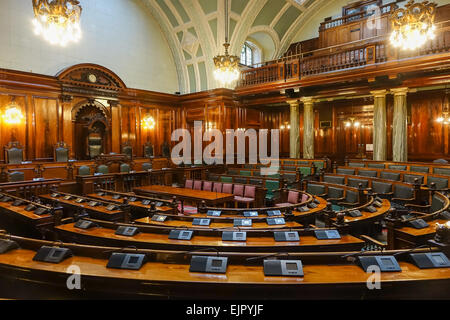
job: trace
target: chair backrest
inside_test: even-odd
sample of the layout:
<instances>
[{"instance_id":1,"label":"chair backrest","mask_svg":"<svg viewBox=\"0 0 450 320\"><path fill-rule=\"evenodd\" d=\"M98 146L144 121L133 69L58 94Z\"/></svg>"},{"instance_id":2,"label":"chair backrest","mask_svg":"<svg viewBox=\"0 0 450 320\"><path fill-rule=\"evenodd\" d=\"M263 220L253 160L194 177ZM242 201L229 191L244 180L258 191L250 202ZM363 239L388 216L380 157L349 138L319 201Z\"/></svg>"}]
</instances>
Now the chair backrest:
<instances>
[{"instance_id":1,"label":"chair backrest","mask_svg":"<svg viewBox=\"0 0 450 320\"><path fill-rule=\"evenodd\" d=\"M421 166L410 166L410 171L413 172L429 173L429 167Z\"/></svg>"},{"instance_id":2,"label":"chair backrest","mask_svg":"<svg viewBox=\"0 0 450 320\"><path fill-rule=\"evenodd\" d=\"M436 177L428 176L427 185L428 186L430 187L433 182L435 183L437 189L447 189L448 187L448 179Z\"/></svg>"},{"instance_id":3,"label":"chair backrest","mask_svg":"<svg viewBox=\"0 0 450 320\"><path fill-rule=\"evenodd\" d=\"M239 174L242 176L251 176L251 171L241 170L240 170Z\"/></svg>"},{"instance_id":4,"label":"chair backrest","mask_svg":"<svg viewBox=\"0 0 450 320\"><path fill-rule=\"evenodd\" d=\"M368 163L368 168L380 168L384 169L385 167L386 166L382 163Z\"/></svg>"},{"instance_id":5,"label":"chair backrest","mask_svg":"<svg viewBox=\"0 0 450 320\"><path fill-rule=\"evenodd\" d=\"M362 184L362 186L364 189L368 188L369 181L368 180L364 180L360 179L349 178L348 181L348 186L354 187L355 188L359 188L359 184Z\"/></svg>"},{"instance_id":6,"label":"chair backrest","mask_svg":"<svg viewBox=\"0 0 450 320\"><path fill-rule=\"evenodd\" d=\"M146 162L142 164L142 169L143 171L147 171L151 169L152 169L152 163Z\"/></svg>"},{"instance_id":7,"label":"chair backrest","mask_svg":"<svg viewBox=\"0 0 450 320\"><path fill-rule=\"evenodd\" d=\"M200 180L196 180L195 182L194 180L193 189L194 190L202 190L202 181Z\"/></svg>"},{"instance_id":8,"label":"chair backrest","mask_svg":"<svg viewBox=\"0 0 450 320\"><path fill-rule=\"evenodd\" d=\"M130 165L126 163L122 163L120 166L120 172L127 173L128 173L132 170L131 169Z\"/></svg>"},{"instance_id":9,"label":"chair backrest","mask_svg":"<svg viewBox=\"0 0 450 320\"><path fill-rule=\"evenodd\" d=\"M450 175L450 167L449 169L445 168L433 168L433 173L435 174L446 175Z\"/></svg>"},{"instance_id":10,"label":"chair backrest","mask_svg":"<svg viewBox=\"0 0 450 320\"><path fill-rule=\"evenodd\" d=\"M90 170L91 172L90 167L86 166L80 166L78 169L78 175L83 176L90 175L91 173L90 174Z\"/></svg>"},{"instance_id":11,"label":"chair backrest","mask_svg":"<svg viewBox=\"0 0 450 320\"><path fill-rule=\"evenodd\" d=\"M352 175L356 174L355 173L355 170L353 169L338 168L337 170L337 174Z\"/></svg>"},{"instance_id":12,"label":"chair backrest","mask_svg":"<svg viewBox=\"0 0 450 320\"><path fill-rule=\"evenodd\" d=\"M132 146L128 145L124 145L122 149L122 153L126 155L130 158L132 158L133 150Z\"/></svg>"},{"instance_id":13,"label":"chair backrest","mask_svg":"<svg viewBox=\"0 0 450 320\"><path fill-rule=\"evenodd\" d=\"M270 180L266 180L265 183L265 187L267 188L268 192L271 192L275 190L279 189L279 181Z\"/></svg>"},{"instance_id":14,"label":"chair backrest","mask_svg":"<svg viewBox=\"0 0 450 320\"><path fill-rule=\"evenodd\" d=\"M324 182L336 184L340 184L343 185L345 181L345 178L343 177L333 176L329 176L325 175L324 178Z\"/></svg>"},{"instance_id":15,"label":"chair backrest","mask_svg":"<svg viewBox=\"0 0 450 320\"><path fill-rule=\"evenodd\" d=\"M325 194L325 186L321 185L317 185L308 183L307 188L307 192L314 195L320 195Z\"/></svg>"},{"instance_id":16,"label":"chair backrest","mask_svg":"<svg viewBox=\"0 0 450 320\"><path fill-rule=\"evenodd\" d=\"M58 162L67 162L69 159L69 149L65 147L61 146L55 148L55 161Z\"/></svg>"},{"instance_id":17,"label":"chair backrest","mask_svg":"<svg viewBox=\"0 0 450 320\"><path fill-rule=\"evenodd\" d=\"M403 181L407 183L414 184L416 178L417 178L419 183L422 184L423 184L424 180L424 176L418 175L408 174L404 174L403 179Z\"/></svg>"},{"instance_id":18,"label":"chair backrest","mask_svg":"<svg viewBox=\"0 0 450 320\"><path fill-rule=\"evenodd\" d=\"M406 199L410 199L413 198L413 194L414 192L413 188L410 188L406 186L400 185L395 185L394 190L394 198Z\"/></svg>"},{"instance_id":19,"label":"chair backrest","mask_svg":"<svg viewBox=\"0 0 450 320\"><path fill-rule=\"evenodd\" d=\"M345 201L349 203L354 203L358 202L358 193L350 190L347 190L346 193Z\"/></svg>"},{"instance_id":20,"label":"chair backrest","mask_svg":"<svg viewBox=\"0 0 450 320\"><path fill-rule=\"evenodd\" d=\"M222 192L225 193L232 194L233 192L233 184L229 183L224 183L222 186Z\"/></svg>"},{"instance_id":21,"label":"chair backrest","mask_svg":"<svg viewBox=\"0 0 450 320\"><path fill-rule=\"evenodd\" d=\"M240 184L235 184L234 186L233 195L243 197L244 193L244 185Z\"/></svg>"},{"instance_id":22,"label":"chair backrest","mask_svg":"<svg viewBox=\"0 0 450 320\"><path fill-rule=\"evenodd\" d=\"M377 177L377 171L361 170L359 170L358 173L359 176L373 177Z\"/></svg>"},{"instance_id":23,"label":"chair backrest","mask_svg":"<svg viewBox=\"0 0 450 320\"><path fill-rule=\"evenodd\" d=\"M17 148L18 147L13 147L11 148L6 150L7 156L8 164L21 164L23 160L23 149Z\"/></svg>"},{"instance_id":24,"label":"chair backrest","mask_svg":"<svg viewBox=\"0 0 450 320\"><path fill-rule=\"evenodd\" d=\"M222 193L222 183L220 182L214 182L213 187L213 192Z\"/></svg>"},{"instance_id":25,"label":"chair backrest","mask_svg":"<svg viewBox=\"0 0 450 320\"><path fill-rule=\"evenodd\" d=\"M206 191L211 191L212 189L212 182L210 181L204 181L203 184L203 190Z\"/></svg>"},{"instance_id":26,"label":"chair backrest","mask_svg":"<svg viewBox=\"0 0 450 320\"><path fill-rule=\"evenodd\" d=\"M144 157L149 158L154 156L154 149L152 145L146 144L148 145L144 145Z\"/></svg>"},{"instance_id":27,"label":"chair backrest","mask_svg":"<svg viewBox=\"0 0 450 320\"><path fill-rule=\"evenodd\" d=\"M23 172L19 171L16 171L9 174L9 181L12 182L17 182L24 181L25 179L25 174Z\"/></svg>"},{"instance_id":28,"label":"chair backrest","mask_svg":"<svg viewBox=\"0 0 450 320\"><path fill-rule=\"evenodd\" d=\"M388 168L392 170L399 170L403 171L407 169L407 166L405 165L389 165Z\"/></svg>"},{"instance_id":29,"label":"chair backrest","mask_svg":"<svg viewBox=\"0 0 450 320\"><path fill-rule=\"evenodd\" d=\"M351 162L347 165L350 167L356 167L361 168L365 167L364 163L357 163Z\"/></svg>"},{"instance_id":30,"label":"chair backrest","mask_svg":"<svg viewBox=\"0 0 450 320\"><path fill-rule=\"evenodd\" d=\"M288 194L287 202L293 204L299 203L299 192L293 191L289 191Z\"/></svg>"},{"instance_id":31,"label":"chair backrest","mask_svg":"<svg viewBox=\"0 0 450 320\"><path fill-rule=\"evenodd\" d=\"M193 180L186 180L185 183L185 188L190 189L194 188L193 187Z\"/></svg>"},{"instance_id":32,"label":"chair backrest","mask_svg":"<svg viewBox=\"0 0 450 320\"><path fill-rule=\"evenodd\" d=\"M383 182L373 181L372 184L372 191L378 194L387 194L392 192L392 184Z\"/></svg>"},{"instance_id":33,"label":"chair backrest","mask_svg":"<svg viewBox=\"0 0 450 320\"><path fill-rule=\"evenodd\" d=\"M339 188L329 187L328 190L328 198L338 199L343 197L344 191L344 190Z\"/></svg>"},{"instance_id":34,"label":"chair backrest","mask_svg":"<svg viewBox=\"0 0 450 320\"><path fill-rule=\"evenodd\" d=\"M245 188L244 193L244 197L248 198L252 198L255 199L256 195L256 187L254 186L250 186L246 185Z\"/></svg>"},{"instance_id":35,"label":"chair backrest","mask_svg":"<svg viewBox=\"0 0 450 320\"><path fill-rule=\"evenodd\" d=\"M316 168L318 169L322 169L324 166L324 162L322 161L314 161L313 163Z\"/></svg>"},{"instance_id":36,"label":"chair backrest","mask_svg":"<svg viewBox=\"0 0 450 320\"><path fill-rule=\"evenodd\" d=\"M448 164L448 161L444 159L436 159L438 160L434 160L433 163L444 164Z\"/></svg>"},{"instance_id":37,"label":"chair backrest","mask_svg":"<svg viewBox=\"0 0 450 320\"><path fill-rule=\"evenodd\" d=\"M445 204L444 200L439 197L440 196L434 195L433 196L431 206L431 211L430 213L438 211L443 208Z\"/></svg>"},{"instance_id":38,"label":"chair backrest","mask_svg":"<svg viewBox=\"0 0 450 320\"><path fill-rule=\"evenodd\" d=\"M220 178L221 183L222 182L231 183L233 182L233 178L232 177L222 176Z\"/></svg>"},{"instance_id":39,"label":"chair backrest","mask_svg":"<svg viewBox=\"0 0 450 320\"><path fill-rule=\"evenodd\" d=\"M108 166L101 164L103 165L99 165L97 169L97 171L98 173L107 174L109 173L109 169Z\"/></svg>"},{"instance_id":40,"label":"chair backrest","mask_svg":"<svg viewBox=\"0 0 450 320\"><path fill-rule=\"evenodd\" d=\"M396 181L400 181L400 173L386 172L385 173L384 171L380 173L380 178L383 179L391 180Z\"/></svg>"}]
</instances>

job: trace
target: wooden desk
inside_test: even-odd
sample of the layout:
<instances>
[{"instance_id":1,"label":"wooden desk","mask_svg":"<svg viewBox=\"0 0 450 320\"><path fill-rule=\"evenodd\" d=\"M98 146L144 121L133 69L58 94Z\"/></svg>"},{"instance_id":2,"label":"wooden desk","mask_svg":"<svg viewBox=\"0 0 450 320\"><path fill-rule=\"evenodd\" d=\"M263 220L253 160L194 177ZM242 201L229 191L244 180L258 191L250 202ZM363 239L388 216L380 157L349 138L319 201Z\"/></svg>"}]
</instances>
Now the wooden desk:
<instances>
[{"instance_id":1,"label":"wooden desk","mask_svg":"<svg viewBox=\"0 0 450 320\"><path fill-rule=\"evenodd\" d=\"M71 208L75 208L84 209L89 213L89 215L95 218L108 220L111 221L117 221L123 219L123 212L120 210L115 210L111 211L107 210L105 206L99 205L101 206L92 207L88 206L86 202L81 203L77 203L75 200L77 199L77 195L70 195L74 198L70 200L63 200L64 194L59 197L55 198L50 195L42 195L39 197L46 201L51 203L53 202L57 202L64 206ZM112 204L117 205L116 202Z\"/></svg>"},{"instance_id":2,"label":"wooden desk","mask_svg":"<svg viewBox=\"0 0 450 320\"><path fill-rule=\"evenodd\" d=\"M387 232L391 232L395 233L392 238L394 243L391 248L399 249L406 248L413 248L427 243L428 240L434 238L436 231L436 224L444 224L448 221L442 219L439 219L426 222L430 225L428 227L421 229L416 229L412 227L395 228L391 231L389 227Z\"/></svg>"},{"instance_id":3,"label":"wooden desk","mask_svg":"<svg viewBox=\"0 0 450 320\"><path fill-rule=\"evenodd\" d=\"M134 192L139 195L155 195L160 196L171 197L175 196L181 200L181 213L184 214L184 200L193 201L191 202L197 203L205 201L207 206L216 206L234 200L234 195L230 194L223 193L219 193L207 191L173 187L167 186L153 185L151 186L147 186L134 189Z\"/></svg>"},{"instance_id":4,"label":"wooden desk","mask_svg":"<svg viewBox=\"0 0 450 320\"><path fill-rule=\"evenodd\" d=\"M262 236L258 236L248 233L246 242L226 241L222 241L221 232L208 235L199 235L195 233L190 241L176 240L168 239L168 233L150 233L142 232L132 237L128 237L115 234L115 229L97 227L86 230L75 228L73 223L68 224L55 227L56 231L62 240L66 242L73 242L92 245L126 247L133 246L140 248L188 251L201 248L215 248L219 251L246 252L305 252L360 251L366 242L350 235L341 235L341 239L333 240L318 240L314 235L300 235L300 241L292 242L276 242L273 237L273 232L268 232Z\"/></svg>"},{"instance_id":5,"label":"wooden desk","mask_svg":"<svg viewBox=\"0 0 450 320\"><path fill-rule=\"evenodd\" d=\"M102 201L111 202L119 204L120 204L124 203L122 199L113 199L113 195L108 194L103 196L101 196L95 193L90 194L86 197L97 199ZM137 201L133 202L129 202L129 205L133 207L137 207L138 208L147 210L151 208L151 205L145 205L138 199ZM173 211L173 208L172 208L168 206L163 206L159 207L156 207L157 211L161 212L162 213L168 213ZM131 195L127 195L128 199L134 195L129 194Z\"/></svg>"},{"instance_id":6,"label":"wooden desk","mask_svg":"<svg viewBox=\"0 0 450 320\"><path fill-rule=\"evenodd\" d=\"M0 255L0 285L13 282L14 286L8 288L8 298L47 298L51 297L80 298L89 294L98 297L146 297L204 299L261 299L269 297L280 299L338 299L403 298L430 299L434 298L449 299L450 293L447 289L450 285L450 269L446 268L421 270L409 262L398 262L403 272L388 272L380 274L381 290L368 290L367 285L368 275L359 267L349 263L337 265L303 263L304 277L272 277L264 275L262 261L253 265L228 264L227 274L210 274L189 272L189 264L171 263L155 261L146 262L140 270L135 271L106 268L107 260L100 257L74 256L58 264L40 262L32 260L36 252L28 249L18 249ZM83 290L69 290L66 284L68 275L67 270L72 264L80 267ZM37 283L41 290L30 296L32 285Z\"/></svg>"}]
</instances>

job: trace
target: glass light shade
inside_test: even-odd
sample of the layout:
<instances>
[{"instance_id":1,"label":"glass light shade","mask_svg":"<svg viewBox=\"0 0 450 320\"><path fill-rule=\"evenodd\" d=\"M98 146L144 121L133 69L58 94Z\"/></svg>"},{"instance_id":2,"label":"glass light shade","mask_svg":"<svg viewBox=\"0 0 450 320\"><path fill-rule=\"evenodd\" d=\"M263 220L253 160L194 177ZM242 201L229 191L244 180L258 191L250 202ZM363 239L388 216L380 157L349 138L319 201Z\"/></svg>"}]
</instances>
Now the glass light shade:
<instances>
[{"instance_id":1,"label":"glass light shade","mask_svg":"<svg viewBox=\"0 0 450 320\"><path fill-rule=\"evenodd\" d=\"M19 108L15 106L10 106L5 112L2 117L3 117L4 122L8 124L20 124L24 118L20 109L21 108Z\"/></svg>"},{"instance_id":2,"label":"glass light shade","mask_svg":"<svg viewBox=\"0 0 450 320\"><path fill-rule=\"evenodd\" d=\"M150 130L154 129L155 125L155 121L153 117L152 116L148 116L141 120L141 122L142 128L146 130Z\"/></svg>"},{"instance_id":3,"label":"glass light shade","mask_svg":"<svg viewBox=\"0 0 450 320\"><path fill-rule=\"evenodd\" d=\"M81 39L82 35L80 24L81 8L78 1L66 1L49 2L49 0L38 0L33 2L33 6L35 17L32 22L34 27L34 33L39 36L43 36L45 40L54 45L66 46L69 42L77 42Z\"/></svg>"}]
</instances>

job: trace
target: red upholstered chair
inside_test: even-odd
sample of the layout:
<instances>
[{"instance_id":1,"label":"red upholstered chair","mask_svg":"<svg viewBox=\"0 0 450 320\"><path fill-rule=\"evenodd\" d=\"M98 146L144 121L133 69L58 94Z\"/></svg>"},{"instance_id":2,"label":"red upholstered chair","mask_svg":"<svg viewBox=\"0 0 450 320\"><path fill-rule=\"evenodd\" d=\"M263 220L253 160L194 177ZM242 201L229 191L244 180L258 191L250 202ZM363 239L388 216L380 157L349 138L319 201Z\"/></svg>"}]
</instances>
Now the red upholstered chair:
<instances>
[{"instance_id":1,"label":"red upholstered chair","mask_svg":"<svg viewBox=\"0 0 450 320\"><path fill-rule=\"evenodd\" d=\"M194 181L194 184L193 189L196 190L202 190L202 182L201 180L198 180Z\"/></svg>"},{"instance_id":2,"label":"red upholstered chair","mask_svg":"<svg viewBox=\"0 0 450 320\"><path fill-rule=\"evenodd\" d=\"M243 185L238 184L234 185L233 195L238 196L239 196L243 197L244 193L244 185Z\"/></svg>"},{"instance_id":3,"label":"red upholstered chair","mask_svg":"<svg viewBox=\"0 0 450 320\"><path fill-rule=\"evenodd\" d=\"M303 193L302 195L301 202L303 203L307 201L308 199L308 195L307 195Z\"/></svg>"},{"instance_id":4,"label":"red upholstered chair","mask_svg":"<svg viewBox=\"0 0 450 320\"><path fill-rule=\"evenodd\" d=\"M244 197L236 196L234 198L237 203L245 203L248 209L250 206L250 204L254 202L256 197L256 187L254 186L245 186L244 193Z\"/></svg>"},{"instance_id":5,"label":"red upholstered chair","mask_svg":"<svg viewBox=\"0 0 450 320\"><path fill-rule=\"evenodd\" d=\"M203 184L203 190L206 191L211 191L212 189L212 182L208 181L204 181Z\"/></svg>"},{"instance_id":6,"label":"red upholstered chair","mask_svg":"<svg viewBox=\"0 0 450 320\"><path fill-rule=\"evenodd\" d=\"M282 203L274 204L278 207L282 207L289 206L293 204L295 204L299 202L299 192L293 191L289 191L288 194L288 198L286 203Z\"/></svg>"},{"instance_id":7,"label":"red upholstered chair","mask_svg":"<svg viewBox=\"0 0 450 320\"><path fill-rule=\"evenodd\" d=\"M186 180L185 183L185 188L190 189L194 188L193 187L193 180Z\"/></svg>"},{"instance_id":8,"label":"red upholstered chair","mask_svg":"<svg viewBox=\"0 0 450 320\"><path fill-rule=\"evenodd\" d=\"M232 194L233 188L233 184L228 183L224 183L222 187L222 192L225 193Z\"/></svg>"},{"instance_id":9,"label":"red upholstered chair","mask_svg":"<svg viewBox=\"0 0 450 320\"><path fill-rule=\"evenodd\" d=\"M213 192L222 193L222 183L218 182L214 182L213 187Z\"/></svg>"}]
</instances>

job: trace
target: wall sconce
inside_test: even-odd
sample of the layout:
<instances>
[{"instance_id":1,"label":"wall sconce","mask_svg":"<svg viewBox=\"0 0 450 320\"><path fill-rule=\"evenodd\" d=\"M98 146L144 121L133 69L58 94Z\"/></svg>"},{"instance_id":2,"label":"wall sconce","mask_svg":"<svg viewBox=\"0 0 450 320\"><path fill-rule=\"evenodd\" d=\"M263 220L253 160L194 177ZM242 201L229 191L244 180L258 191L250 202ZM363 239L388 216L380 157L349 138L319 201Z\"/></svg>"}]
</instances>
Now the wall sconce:
<instances>
[{"instance_id":1,"label":"wall sconce","mask_svg":"<svg viewBox=\"0 0 450 320\"><path fill-rule=\"evenodd\" d=\"M443 102L443 110L441 116L436 119L437 122L446 125L450 124L449 105L449 97L448 99L449 90L447 89L446 88L445 95Z\"/></svg>"},{"instance_id":2,"label":"wall sconce","mask_svg":"<svg viewBox=\"0 0 450 320\"><path fill-rule=\"evenodd\" d=\"M284 129L290 130L290 124L289 124L286 122L285 124L280 126L280 130L286 130Z\"/></svg>"},{"instance_id":3,"label":"wall sconce","mask_svg":"<svg viewBox=\"0 0 450 320\"><path fill-rule=\"evenodd\" d=\"M155 128L155 121L153 117L151 116L146 116L143 120L142 118L141 124L142 128L146 130L151 130Z\"/></svg>"},{"instance_id":4,"label":"wall sconce","mask_svg":"<svg viewBox=\"0 0 450 320\"><path fill-rule=\"evenodd\" d=\"M206 125L206 130L216 129L216 124L213 122L207 122Z\"/></svg>"},{"instance_id":5,"label":"wall sconce","mask_svg":"<svg viewBox=\"0 0 450 320\"><path fill-rule=\"evenodd\" d=\"M18 124L20 124L24 118L20 109L20 106L15 102L14 97L12 101L6 108L6 110L2 116L4 122L11 125Z\"/></svg>"},{"instance_id":6,"label":"wall sconce","mask_svg":"<svg viewBox=\"0 0 450 320\"><path fill-rule=\"evenodd\" d=\"M354 126L352 127L359 128L361 124L357 119L353 117L349 117L347 121L345 123L345 127L347 127L348 128Z\"/></svg>"}]
</instances>

